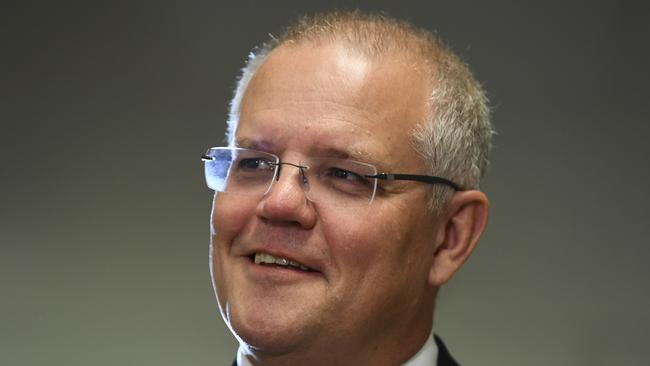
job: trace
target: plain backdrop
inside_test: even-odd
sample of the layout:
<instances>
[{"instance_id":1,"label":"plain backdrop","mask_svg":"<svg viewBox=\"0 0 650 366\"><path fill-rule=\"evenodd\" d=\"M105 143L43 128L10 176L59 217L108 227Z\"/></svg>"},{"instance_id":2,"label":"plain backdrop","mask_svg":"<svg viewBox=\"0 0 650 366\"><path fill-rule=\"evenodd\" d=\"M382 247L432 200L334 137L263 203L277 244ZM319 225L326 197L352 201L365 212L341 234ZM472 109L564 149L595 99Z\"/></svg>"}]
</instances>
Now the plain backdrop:
<instances>
[{"instance_id":1,"label":"plain backdrop","mask_svg":"<svg viewBox=\"0 0 650 366\"><path fill-rule=\"evenodd\" d=\"M237 345L220 318L208 276L208 221L212 195L204 186L200 156L208 147L222 144L227 107L234 81L250 49L302 13L335 8L381 10L438 32L471 67L490 95L496 129L492 162L483 187L492 200L492 214L487 234L468 263L441 293L434 326L463 365L648 365L650 336L649 144L649 10L646 2L488 1L265 1L220 2L216 1L20 2L3 5L0 17L0 159L0 365L229 365Z\"/></svg>"}]
</instances>

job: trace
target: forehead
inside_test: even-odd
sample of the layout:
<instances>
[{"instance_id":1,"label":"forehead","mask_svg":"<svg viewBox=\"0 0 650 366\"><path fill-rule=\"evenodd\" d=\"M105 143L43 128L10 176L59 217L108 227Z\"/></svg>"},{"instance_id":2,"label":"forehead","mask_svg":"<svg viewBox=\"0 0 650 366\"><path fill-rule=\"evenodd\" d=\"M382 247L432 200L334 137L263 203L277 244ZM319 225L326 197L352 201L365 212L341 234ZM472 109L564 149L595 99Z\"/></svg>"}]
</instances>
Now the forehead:
<instances>
[{"instance_id":1,"label":"forehead","mask_svg":"<svg viewBox=\"0 0 650 366\"><path fill-rule=\"evenodd\" d=\"M307 153L323 150L340 150L353 156L374 156L378 159L401 161L415 154L411 141L412 130L425 119L429 87L427 79L418 70L417 64L404 57L384 57L371 59L342 45L301 43L280 46L271 53L252 79L242 101L240 120L235 136L238 141L278 150L292 149Z\"/></svg>"}]
</instances>

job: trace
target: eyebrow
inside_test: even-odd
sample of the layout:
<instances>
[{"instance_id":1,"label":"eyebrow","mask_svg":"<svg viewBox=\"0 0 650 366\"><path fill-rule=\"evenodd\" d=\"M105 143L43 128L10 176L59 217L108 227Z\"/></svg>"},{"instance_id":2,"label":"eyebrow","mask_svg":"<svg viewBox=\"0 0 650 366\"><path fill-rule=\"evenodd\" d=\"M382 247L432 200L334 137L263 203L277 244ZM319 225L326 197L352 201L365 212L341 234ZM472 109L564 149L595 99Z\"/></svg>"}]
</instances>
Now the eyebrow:
<instances>
[{"instance_id":1,"label":"eyebrow","mask_svg":"<svg viewBox=\"0 0 650 366\"><path fill-rule=\"evenodd\" d=\"M267 151L272 150L275 145L271 142L267 140L260 141L247 138L243 138L235 140L235 146L245 148L263 151Z\"/></svg>"},{"instance_id":2,"label":"eyebrow","mask_svg":"<svg viewBox=\"0 0 650 366\"><path fill-rule=\"evenodd\" d=\"M362 162L371 163L376 165L376 162L371 155L363 151L359 150L343 150L338 148L330 147L321 148L315 145L314 149L317 153L318 156L323 156L344 159L354 160Z\"/></svg>"}]
</instances>

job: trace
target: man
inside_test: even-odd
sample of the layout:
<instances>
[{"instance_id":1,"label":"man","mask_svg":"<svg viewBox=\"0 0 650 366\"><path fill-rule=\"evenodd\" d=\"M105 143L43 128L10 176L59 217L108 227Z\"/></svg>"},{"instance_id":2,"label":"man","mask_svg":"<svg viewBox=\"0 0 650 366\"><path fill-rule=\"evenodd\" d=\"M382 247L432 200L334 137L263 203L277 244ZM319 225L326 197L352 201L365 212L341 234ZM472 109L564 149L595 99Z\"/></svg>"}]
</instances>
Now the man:
<instances>
[{"instance_id":1,"label":"man","mask_svg":"<svg viewBox=\"0 0 650 366\"><path fill-rule=\"evenodd\" d=\"M386 17L353 12L327 14L303 19L250 56L232 102L228 133L229 147L209 149L204 158L208 186L216 190L211 219L211 269L213 284L223 318L241 345L234 365L456 365L432 330L434 305L438 289L453 276L474 249L487 223L488 199L477 187L485 166L492 133L485 94L463 64L430 33Z\"/></svg>"}]
</instances>

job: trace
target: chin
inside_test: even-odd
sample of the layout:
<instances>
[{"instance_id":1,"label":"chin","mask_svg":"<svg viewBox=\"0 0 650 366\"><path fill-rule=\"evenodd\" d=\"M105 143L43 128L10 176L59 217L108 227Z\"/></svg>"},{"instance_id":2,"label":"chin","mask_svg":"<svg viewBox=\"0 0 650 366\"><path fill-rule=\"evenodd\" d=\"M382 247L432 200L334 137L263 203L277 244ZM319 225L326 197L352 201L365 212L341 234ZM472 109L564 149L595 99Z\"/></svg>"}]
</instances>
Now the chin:
<instances>
[{"instance_id":1,"label":"chin","mask_svg":"<svg viewBox=\"0 0 650 366\"><path fill-rule=\"evenodd\" d=\"M229 315L229 326L236 338L248 348L255 352L271 355L278 355L288 353L300 347L302 343L309 342L312 334L316 334L314 327L304 324L298 324L285 316L273 317L271 312L266 311L259 309L251 309L251 312L241 311L231 311Z\"/></svg>"},{"instance_id":2,"label":"chin","mask_svg":"<svg viewBox=\"0 0 650 366\"><path fill-rule=\"evenodd\" d=\"M306 283L284 283L257 281L252 281L242 267L234 267L228 274L227 278L219 276L226 273L216 271L213 281L224 286L217 286L217 296L224 319L234 336L251 350L266 354L283 354L299 348L307 342L311 342L321 333L321 326L326 320L328 314L322 281L319 279L311 280Z\"/></svg>"}]
</instances>

